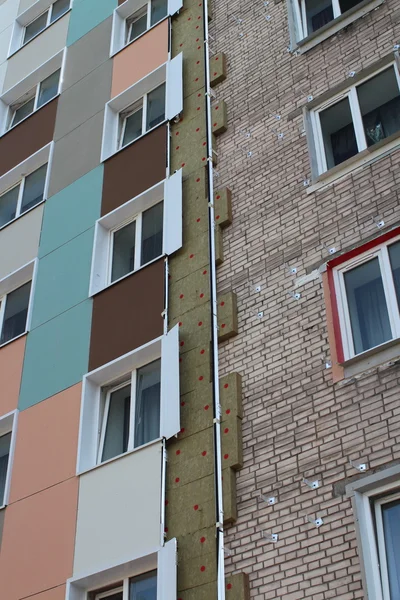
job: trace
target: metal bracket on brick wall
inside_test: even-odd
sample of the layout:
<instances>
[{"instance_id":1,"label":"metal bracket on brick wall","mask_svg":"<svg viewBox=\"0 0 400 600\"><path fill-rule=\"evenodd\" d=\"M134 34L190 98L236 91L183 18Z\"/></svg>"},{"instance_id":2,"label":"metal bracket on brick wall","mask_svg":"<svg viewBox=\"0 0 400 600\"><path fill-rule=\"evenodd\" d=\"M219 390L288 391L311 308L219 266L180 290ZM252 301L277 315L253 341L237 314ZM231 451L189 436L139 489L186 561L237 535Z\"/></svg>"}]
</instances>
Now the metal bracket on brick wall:
<instances>
[{"instance_id":1,"label":"metal bracket on brick wall","mask_svg":"<svg viewBox=\"0 0 400 600\"><path fill-rule=\"evenodd\" d=\"M303 478L302 483L306 484L309 488L314 489L316 489L321 486L319 480L314 480L312 481L305 478Z\"/></svg>"},{"instance_id":2,"label":"metal bracket on brick wall","mask_svg":"<svg viewBox=\"0 0 400 600\"><path fill-rule=\"evenodd\" d=\"M278 534L270 533L268 533L264 531L261 532L262 537L268 541L269 542L275 543L278 542Z\"/></svg>"},{"instance_id":3,"label":"metal bracket on brick wall","mask_svg":"<svg viewBox=\"0 0 400 600\"><path fill-rule=\"evenodd\" d=\"M298 292L289 291L288 293L293 299L297 301L300 300L301 296L302 295Z\"/></svg>"},{"instance_id":4,"label":"metal bracket on brick wall","mask_svg":"<svg viewBox=\"0 0 400 600\"><path fill-rule=\"evenodd\" d=\"M374 217L373 216L373 221L378 229L384 227L385 223L385 221L378 216Z\"/></svg>"},{"instance_id":5,"label":"metal bracket on brick wall","mask_svg":"<svg viewBox=\"0 0 400 600\"><path fill-rule=\"evenodd\" d=\"M323 243L323 247L327 250L330 255L332 255L336 253L337 249L335 246L330 246L330 247Z\"/></svg>"},{"instance_id":6,"label":"metal bracket on brick wall","mask_svg":"<svg viewBox=\"0 0 400 600\"><path fill-rule=\"evenodd\" d=\"M264 495L265 494L260 493L260 499L263 503L264 502L269 505L273 505L276 504L277 500L277 498L273 496L269 497Z\"/></svg>"},{"instance_id":7,"label":"metal bracket on brick wall","mask_svg":"<svg viewBox=\"0 0 400 600\"><path fill-rule=\"evenodd\" d=\"M306 516L307 520L312 524L313 524L318 528L324 523L322 518L319 518L315 519L307 515Z\"/></svg>"},{"instance_id":8,"label":"metal bracket on brick wall","mask_svg":"<svg viewBox=\"0 0 400 600\"><path fill-rule=\"evenodd\" d=\"M349 463L353 468L359 470L357 471L363 472L367 470L367 464L365 463L361 463L354 461L350 460Z\"/></svg>"}]
</instances>

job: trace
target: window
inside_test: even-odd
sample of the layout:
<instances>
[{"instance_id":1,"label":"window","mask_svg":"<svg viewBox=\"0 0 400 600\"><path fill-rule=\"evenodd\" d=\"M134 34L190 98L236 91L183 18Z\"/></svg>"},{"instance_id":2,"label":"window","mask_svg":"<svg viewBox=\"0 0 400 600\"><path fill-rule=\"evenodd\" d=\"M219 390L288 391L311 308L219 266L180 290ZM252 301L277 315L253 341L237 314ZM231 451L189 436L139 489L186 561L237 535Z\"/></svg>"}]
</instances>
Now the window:
<instances>
[{"instance_id":1,"label":"window","mask_svg":"<svg viewBox=\"0 0 400 600\"><path fill-rule=\"evenodd\" d=\"M381 567L381 571L383 594L385 600L394 600L400 597L400 493L388 495L376 500L374 504L378 543L379 560Z\"/></svg>"},{"instance_id":2,"label":"window","mask_svg":"<svg viewBox=\"0 0 400 600\"><path fill-rule=\"evenodd\" d=\"M48 10L37 17L35 19L25 26L22 43L23 46L39 34L45 29L68 11L70 7L70 0L58 0L52 4Z\"/></svg>"},{"instance_id":3,"label":"window","mask_svg":"<svg viewBox=\"0 0 400 600\"><path fill-rule=\"evenodd\" d=\"M17 411L14 411L4 416L0 417L0 507L4 507L8 501L13 455L15 443L15 438L17 422Z\"/></svg>"},{"instance_id":4,"label":"window","mask_svg":"<svg viewBox=\"0 0 400 600\"><path fill-rule=\"evenodd\" d=\"M129 378L117 386L104 388L102 390L104 406L98 458L98 464L149 442L160 437L160 391L161 361L157 360L132 372Z\"/></svg>"},{"instance_id":5,"label":"window","mask_svg":"<svg viewBox=\"0 0 400 600\"><path fill-rule=\"evenodd\" d=\"M165 83L146 94L133 106L124 111L120 115L121 133L120 140L120 147L122 148L136 139L165 120Z\"/></svg>"},{"instance_id":6,"label":"window","mask_svg":"<svg viewBox=\"0 0 400 600\"><path fill-rule=\"evenodd\" d=\"M9 293L0 299L0 324L1 328L0 345L4 344L25 333L27 324L27 318L30 298L31 282L27 283Z\"/></svg>"},{"instance_id":7,"label":"window","mask_svg":"<svg viewBox=\"0 0 400 600\"><path fill-rule=\"evenodd\" d=\"M111 257L110 264L111 268L110 279L111 283L121 278L162 255L163 243L162 235L163 233L163 203L161 202L136 216L134 220L121 226L115 230L111 232Z\"/></svg>"},{"instance_id":8,"label":"window","mask_svg":"<svg viewBox=\"0 0 400 600\"><path fill-rule=\"evenodd\" d=\"M400 337L400 318L399 314L400 298L400 240L392 243L379 246L334 270L336 293L344 354L347 359L392 340Z\"/></svg>"},{"instance_id":9,"label":"window","mask_svg":"<svg viewBox=\"0 0 400 600\"><path fill-rule=\"evenodd\" d=\"M393 64L377 74L351 87L338 97L312 112L319 175L320 174L340 164L377 143L400 131L400 80L397 66Z\"/></svg>"},{"instance_id":10,"label":"window","mask_svg":"<svg viewBox=\"0 0 400 600\"><path fill-rule=\"evenodd\" d=\"M127 30L126 39L126 44L134 40L151 27L168 15L168 4L167 0L151 0L137 12L126 20L126 26Z\"/></svg>"},{"instance_id":11,"label":"window","mask_svg":"<svg viewBox=\"0 0 400 600\"><path fill-rule=\"evenodd\" d=\"M38 204L43 200L46 180L47 168L47 163L23 178L21 182L1 195L0 198L0 227L4 226Z\"/></svg>"},{"instance_id":12,"label":"window","mask_svg":"<svg viewBox=\"0 0 400 600\"><path fill-rule=\"evenodd\" d=\"M151 572L126 579L114 587L107 590L108 591L94 593L94 600L157 600L157 571L151 571Z\"/></svg>"},{"instance_id":13,"label":"window","mask_svg":"<svg viewBox=\"0 0 400 600\"><path fill-rule=\"evenodd\" d=\"M364 0L292 0L292 12L295 20L296 38L298 42L316 32L326 25L330 23L335 19L361 4Z\"/></svg>"},{"instance_id":14,"label":"window","mask_svg":"<svg viewBox=\"0 0 400 600\"><path fill-rule=\"evenodd\" d=\"M0 436L0 506L4 506L4 501L8 469L9 463L9 459L11 443L11 432L5 434Z\"/></svg>"},{"instance_id":15,"label":"window","mask_svg":"<svg viewBox=\"0 0 400 600\"><path fill-rule=\"evenodd\" d=\"M59 69L45 79L16 102L10 106L10 113L9 128L13 127L52 99L58 94L60 75L60 69Z\"/></svg>"}]
</instances>

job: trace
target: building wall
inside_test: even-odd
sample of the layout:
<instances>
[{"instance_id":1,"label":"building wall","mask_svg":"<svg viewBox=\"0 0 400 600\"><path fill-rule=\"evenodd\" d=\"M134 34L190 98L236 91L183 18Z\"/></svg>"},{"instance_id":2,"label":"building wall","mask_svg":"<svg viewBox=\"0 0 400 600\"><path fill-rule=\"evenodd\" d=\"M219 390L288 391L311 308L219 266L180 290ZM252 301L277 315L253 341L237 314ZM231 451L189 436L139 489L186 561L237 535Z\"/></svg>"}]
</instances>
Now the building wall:
<instances>
[{"instance_id":1,"label":"building wall","mask_svg":"<svg viewBox=\"0 0 400 600\"><path fill-rule=\"evenodd\" d=\"M399 461L397 392L400 378L397 364L378 355L367 365L361 365L359 374L334 382L337 367L328 342L328 320L322 278L315 270L330 259L329 248L335 247L338 254L382 234L373 219L384 219L384 232L399 223L399 150L394 151L313 193L302 183L312 177L302 112L310 94L315 98L347 79L351 71L359 72L391 53L400 33L398 4L391 0L304 54L291 54L286 2L250 5L237 1L229 4L229 12L243 23L227 18L227 3L215 3L211 27L215 50L227 52L228 78L218 86L217 100L226 100L228 111L228 131L218 139L218 187L228 186L232 193L233 222L223 235L224 262L218 269L218 291L234 291L238 300L238 336L220 346L221 374L236 370L243 376L243 468L237 478L238 522L227 531L226 544L233 554L226 559L228 574L243 570L250 576L250 597L260 599L334 598L349 599L366 597L356 536L356 519L344 485L361 475L349 462L367 463L366 476ZM314 491L301 481L305 478L322 484ZM278 543L270 543L261 533L279 535ZM277 503L271 507L259 497L276 497ZM307 519L323 518L323 525L318 528ZM302 294L298 301L292 297L294 292ZM333 369L326 366L332 360Z\"/></svg>"}]
</instances>

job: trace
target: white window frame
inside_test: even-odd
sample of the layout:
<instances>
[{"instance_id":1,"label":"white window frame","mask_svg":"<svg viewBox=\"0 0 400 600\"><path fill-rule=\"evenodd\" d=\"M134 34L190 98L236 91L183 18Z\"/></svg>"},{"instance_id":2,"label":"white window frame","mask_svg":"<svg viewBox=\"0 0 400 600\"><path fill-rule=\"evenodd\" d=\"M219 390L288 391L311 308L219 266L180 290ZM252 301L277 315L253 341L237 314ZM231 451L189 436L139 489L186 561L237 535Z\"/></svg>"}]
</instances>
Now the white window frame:
<instances>
[{"instance_id":1,"label":"white window frame","mask_svg":"<svg viewBox=\"0 0 400 600\"><path fill-rule=\"evenodd\" d=\"M148 31L152 26L150 25L151 21L151 1L153 0L148 0L140 9L126 19L126 39L125 46L126 46L138 39L142 35ZM130 39L132 28L133 23L142 18L146 13L146 29L143 33L131 40ZM154 26L159 23L157 22Z\"/></svg>"},{"instance_id":2,"label":"white window frame","mask_svg":"<svg viewBox=\"0 0 400 600\"><path fill-rule=\"evenodd\" d=\"M46 77L41 81L37 83L35 87L30 90L27 94L27 100L17 108L22 108L25 104L29 102L34 98L34 105L32 111L25 117L19 121L15 125L13 122L15 114L18 109L14 109L13 106L18 103L18 100L13 104L9 106L9 115L7 131L11 130L13 128L21 123L30 116L50 102L56 97L60 94L61 80L61 69L56 69L52 74ZM46 79L55 73L60 70L59 83L58 81L57 91L53 97L48 100L39 107L38 106L41 85Z\"/></svg>"},{"instance_id":3,"label":"white window frame","mask_svg":"<svg viewBox=\"0 0 400 600\"><path fill-rule=\"evenodd\" d=\"M81 474L98 466L100 436L103 422L104 398L101 391L107 386L112 386L118 382L126 382L134 371L151 363L156 360L161 359L160 427L160 438L170 439L180 431L179 362L179 328L177 324L166 334L104 365L85 375L83 379L80 424L77 463L77 474ZM104 465L120 457L114 457L100 464ZM140 451L146 445L134 449L130 452ZM134 421L134 414L130 417Z\"/></svg>"},{"instance_id":4,"label":"white window frame","mask_svg":"<svg viewBox=\"0 0 400 600\"><path fill-rule=\"evenodd\" d=\"M17 336L0 345L1 348L24 336L29 331L31 322L33 304L34 290L36 281L38 260L37 258L0 280L0 300L1 304L0 311L0 338L2 332L5 306L7 302L5 302L7 295L31 281L31 285L25 331Z\"/></svg>"},{"instance_id":5,"label":"white window frame","mask_svg":"<svg viewBox=\"0 0 400 600\"><path fill-rule=\"evenodd\" d=\"M168 61L115 97L106 104L104 120L101 159L102 163L119 151L138 141L152 130L173 119L183 111L183 54L181 53L174 58ZM162 84L165 84L165 120L148 130L142 130L142 135L121 148L121 129L123 129L121 121L121 114L137 104L139 107L144 97ZM144 107L142 119L146 118L146 111ZM146 123L142 120L142 127L146 127Z\"/></svg>"},{"instance_id":6,"label":"white window frame","mask_svg":"<svg viewBox=\"0 0 400 600\"><path fill-rule=\"evenodd\" d=\"M383 528L382 509L382 505L389 503L393 501L400 500L400 491L390 495L390 494L379 499L374 502L376 527L377 533L377 541L379 560L382 585L383 597L384 600L391 600L389 582L389 575L387 566L385 538ZM399 483L399 490L400 488L400 481Z\"/></svg>"},{"instance_id":7,"label":"white window frame","mask_svg":"<svg viewBox=\"0 0 400 600\"><path fill-rule=\"evenodd\" d=\"M110 230L108 265L107 284L111 285L146 266L156 261L163 256L163 249L160 254L151 260L141 265L142 255L142 231L143 213L162 202L164 207L164 200L158 201L146 208L141 212L118 225L114 228ZM116 279L112 282L112 268L114 249L114 239L115 233L122 229L135 221L135 237L134 260L134 268L120 278ZM163 235L164 233L164 222L163 224Z\"/></svg>"},{"instance_id":8,"label":"white window frame","mask_svg":"<svg viewBox=\"0 0 400 600\"><path fill-rule=\"evenodd\" d=\"M384 580L385 576L381 561L382 555L379 554L379 543L384 543L383 530L377 532L375 526L376 506L377 502L390 502L400 491L400 464L383 470L359 480L346 486L346 495L351 498L357 526L357 538L358 542L365 589L368 597L374 600L391 600ZM384 494L383 498L377 498Z\"/></svg>"},{"instance_id":9,"label":"white window frame","mask_svg":"<svg viewBox=\"0 0 400 600\"><path fill-rule=\"evenodd\" d=\"M124 595L124 589L126 588L125 583L125 579L123 585L124 586L118 586L114 588L104 592L95 593L94 600L102 600L108 598L113 595L122 592Z\"/></svg>"},{"instance_id":10,"label":"white window frame","mask_svg":"<svg viewBox=\"0 0 400 600\"><path fill-rule=\"evenodd\" d=\"M119 149L123 149L160 125L166 120L166 116L160 123L148 129L147 128L148 97L154 90L163 85L165 86L164 105L164 116L166 113L166 83L163 82L151 89L142 96L137 102L130 112L128 107L121 112L126 113L122 120L120 112L121 131L119 142ZM141 133L138 137L124 145L123 144L123 140L126 128L127 118L142 109L142 116Z\"/></svg>"},{"instance_id":11,"label":"white window frame","mask_svg":"<svg viewBox=\"0 0 400 600\"><path fill-rule=\"evenodd\" d=\"M130 580L147 575L147 573L152 573L158 569L153 569L153 570L141 573L141 574L134 575L130 577L124 578L122 582L122 586L117 586L114 588L104 592L95 593L94 600L102 600L107 598L114 594L122 592L123 594L122 600L129 600L129 590L130 592L129 586ZM158 580L157 585L158 587Z\"/></svg>"},{"instance_id":12,"label":"white window frame","mask_svg":"<svg viewBox=\"0 0 400 600\"><path fill-rule=\"evenodd\" d=\"M11 432L11 437L9 455L7 470L6 481L4 493L3 502L0 502L0 509L2 509L8 504L10 491L11 479L14 457L18 419L18 410L14 410L0 417L0 437Z\"/></svg>"},{"instance_id":13,"label":"white window frame","mask_svg":"<svg viewBox=\"0 0 400 600\"><path fill-rule=\"evenodd\" d=\"M134 273L156 261L162 256L171 255L182 247L182 168L170 177L137 196L96 221L93 247L89 296L93 296L109 286ZM138 224L135 233L135 269L111 283L112 256L113 252L113 236L114 232L135 220ZM141 264L142 249L141 244L141 225L143 212L163 201L163 240L161 255L142 265Z\"/></svg>"},{"instance_id":14,"label":"white window frame","mask_svg":"<svg viewBox=\"0 0 400 600\"><path fill-rule=\"evenodd\" d=\"M333 273L335 290L339 316L340 330L345 361L357 356L361 356L374 349L372 348L358 354L355 353L351 324L350 313L348 305L344 277L345 273L367 262L376 257L378 258L382 279L392 334L392 338L380 345L384 346L393 340L400 338L400 315L393 278L388 251L388 247L400 240L400 235L390 240L377 246L369 251L334 268Z\"/></svg>"},{"instance_id":15,"label":"white window frame","mask_svg":"<svg viewBox=\"0 0 400 600\"><path fill-rule=\"evenodd\" d=\"M400 91L400 73L396 61L394 60L367 77L350 86L344 91L330 99L325 103L310 111L312 126L314 134L314 140L318 169L318 175L329 171L326 157L320 115L323 111L344 99L348 98L358 149L358 154L368 148L367 142L364 130L361 112L359 105L357 93L357 88L364 83L390 68L393 68Z\"/></svg>"},{"instance_id":16,"label":"white window frame","mask_svg":"<svg viewBox=\"0 0 400 600\"><path fill-rule=\"evenodd\" d=\"M118 52L138 39L157 25L166 18L173 15L181 9L183 5L183 0L168 0L167 12L166 16L161 19L153 25L151 25L151 0L127 0L114 10L110 51L110 58ZM147 28L145 32L130 42L127 33L127 22L146 7L147 11Z\"/></svg>"},{"instance_id":17,"label":"white window frame","mask_svg":"<svg viewBox=\"0 0 400 600\"><path fill-rule=\"evenodd\" d=\"M64 13L58 17L53 21L52 20L53 7L57 0L51 3L49 7L38 14L34 17L28 22L24 24L21 39L20 47L22 48L28 44L42 33L49 27L60 19L68 13L71 9L73 0L70 0L70 4L68 9ZM25 32L27 27L47 12L47 18L45 27L40 31L36 35L26 42L24 42Z\"/></svg>"}]
</instances>

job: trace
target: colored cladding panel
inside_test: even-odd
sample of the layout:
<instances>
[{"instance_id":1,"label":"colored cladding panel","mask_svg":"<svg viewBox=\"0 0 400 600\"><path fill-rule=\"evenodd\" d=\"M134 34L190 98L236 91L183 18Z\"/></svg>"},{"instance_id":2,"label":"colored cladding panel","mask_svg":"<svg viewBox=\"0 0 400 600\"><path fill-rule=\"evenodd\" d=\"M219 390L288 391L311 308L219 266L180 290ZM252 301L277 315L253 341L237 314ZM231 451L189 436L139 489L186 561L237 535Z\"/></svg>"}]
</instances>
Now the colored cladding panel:
<instances>
[{"instance_id":1,"label":"colored cladding panel","mask_svg":"<svg viewBox=\"0 0 400 600\"><path fill-rule=\"evenodd\" d=\"M102 132L104 112L97 114L75 129L61 139L55 142L51 173L50 172L49 196L53 196L65 188L97 167L100 162L100 158L102 139Z\"/></svg>"},{"instance_id":2,"label":"colored cladding panel","mask_svg":"<svg viewBox=\"0 0 400 600\"><path fill-rule=\"evenodd\" d=\"M5 511L4 509L0 511L0 551L1 549L1 545L3 533L4 523L5 514L6 510Z\"/></svg>"},{"instance_id":3,"label":"colored cladding panel","mask_svg":"<svg viewBox=\"0 0 400 600\"><path fill-rule=\"evenodd\" d=\"M103 182L103 164L98 167L76 181L46 201L39 251L39 259L71 240L93 226L94 222L100 217L101 198ZM1 232L0 234L0 248L1 246Z\"/></svg>"},{"instance_id":4,"label":"colored cladding panel","mask_svg":"<svg viewBox=\"0 0 400 600\"><path fill-rule=\"evenodd\" d=\"M37 594L32 598L28 598L24 600L65 600L66 588L65 584L60 586L49 590L42 593Z\"/></svg>"},{"instance_id":5,"label":"colored cladding panel","mask_svg":"<svg viewBox=\"0 0 400 600\"><path fill-rule=\"evenodd\" d=\"M164 260L160 259L108 288L95 296L93 307L93 319L90 348L89 371L107 363L163 334L163 320L161 314L164 309Z\"/></svg>"},{"instance_id":6,"label":"colored cladding panel","mask_svg":"<svg viewBox=\"0 0 400 600\"><path fill-rule=\"evenodd\" d=\"M63 137L81 125L96 114L103 111L105 104L110 100L112 70L113 72L112 60L108 60L61 94L59 101L54 135L54 139L57 140Z\"/></svg>"},{"instance_id":7,"label":"colored cladding panel","mask_svg":"<svg viewBox=\"0 0 400 600\"><path fill-rule=\"evenodd\" d=\"M166 175L167 155L167 127L164 125L157 128L112 157L105 162L103 193L101 214L104 215L118 207L164 179Z\"/></svg>"},{"instance_id":8,"label":"colored cladding panel","mask_svg":"<svg viewBox=\"0 0 400 600\"><path fill-rule=\"evenodd\" d=\"M0 404L0 417L16 409L18 405L18 399L20 388L25 349L26 335L0 348L0 379L1 383Z\"/></svg>"},{"instance_id":9,"label":"colored cladding panel","mask_svg":"<svg viewBox=\"0 0 400 600\"><path fill-rule=\"evenodd\" d=\"M1 258L0 265L0 280L23 266L37 257L44 209L44 204L41 204L5 227L0 232L0 254ZM10 248L12 248L13 252L9 252Z\"/></svg>"},{"instance_id":10,"label":"colored cladding panel","mask_svg":"<svg viewBox=\"0 0 400 600\"><path fill-rule=\"evenodd\" d=\"M58 97L44 106L0 138L0 176L7 172L46 145L52 141L53 137L58 101Z\"/></svg>"},{"instance_id":11,"label":"colored cladding panel","mask_svg":"<svg viewBox=\"0 0 400 600\"><path fill-rule=\"evenodd\" d=\"M101 566L125 563L128 557L144 555L153 551L159 546L160 540L161 468L162 446L160 441L152 444L81 475L80 479L78 513L74 565L74 576L97 571Z\"/></svg>"},{"instance_id":12,"label":"colored cladding panel","mask_svg":"<svg viewBox=\"0 0 400 600\"><path fill-rule=\"evenodd\" d=\"M24 410L80 382L83 376L87 372L91 321L92 300L87 300L30 332L27 341L18 409Z\"/></svg>"},{"instance_id":13,"label":"colored cladding panel","mask_svg":"<svg viewBox=\"0 0 400 600\"><path fill-rule=\"evenodd\" d=\"M61 18L55 22L35 38L20 49L9 58L4 84L4 89L7 90L11 88L51 58L64 49L67 37L68 26L71 13L67 13Z\"/></svg>"},{"instance_id":14,"label":"colored cladding panel","mask_svg":"<svg viewBox=\"0 0 400 600\"><path fill-rule=\"evenodd\" d=\"M10 496L10 503L15 502L60 483L75 476L80 412L81 384L78 384L20 413L18 422L17 437L14 457Z\"/></svg>"},{"instance_id":15,"label":"colored cladding panel","mask_svg":"<svg viewBox=\"0 0 400 600\"><path fill-rule=\"evenodd\" d=\"M153 71L166 62L168 58L169 20L166 19L158 25L150 30L133 43L129 45L116 55L114 59L111 96L113 98Z\"/></svg>"},{"instance_id":16,"label":"colored cladding panel","mask_svg":"<svg viewBox=\"0 0 400 600\"><path fill-rule=\"evenodd\" d=\"M71 16L69 31L68 30L67 46L70 46L87 33L98 25L104 20L111 16L114 10L117 6L117 0L75 0Z\"/></svg>"},{"instance_id":17,"label":"colored cladding panel","mask_svg":"<svg viewBox=\"0 0 400 600\"><path fill-rule=\"evenodd\" d=\"M68 59L66 62L63 83L63 92L93 71L103 63L109 60L111 32L112 28L112 18L110 17L104 21L68 48Z\"/></svg>"},{"instance_id":18,"label":"colored cladding panel","mask_svg":"<svg viewBox=\"0 0 400 600\"><path fill-rule=\"evenodd\" d=\"M39 260L37 279L35 289L31 328L34 329L82 302L88 297L92 250L94 233L94 227L88 230Z\"/></svg>"},{"instance_id":19,"label":"colored cladding panel","mask_svg":"<svg viewBox=\"0 0 400 600\"><path fill-rule=\"evenodd\" d=\"M1 552L0 571L0 579L2 583L2 598L9 600L19 600L62 585L72 574L76 518L78 495L78 478L73 478L8 506L6 511Z\"/></svg>"}]
</instances>

